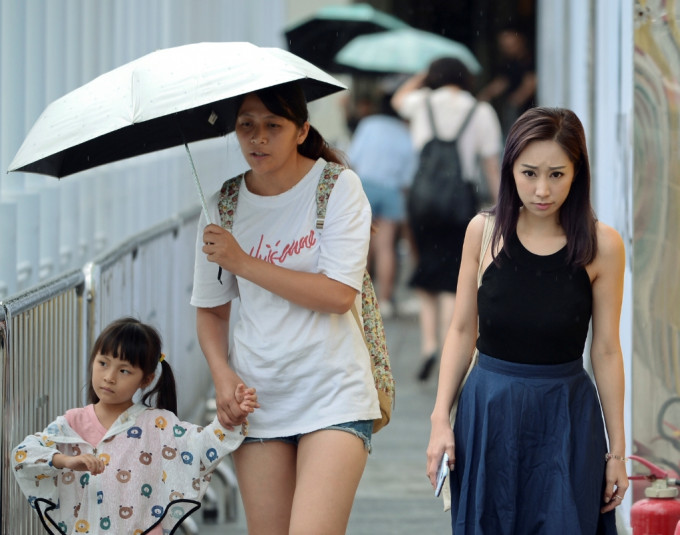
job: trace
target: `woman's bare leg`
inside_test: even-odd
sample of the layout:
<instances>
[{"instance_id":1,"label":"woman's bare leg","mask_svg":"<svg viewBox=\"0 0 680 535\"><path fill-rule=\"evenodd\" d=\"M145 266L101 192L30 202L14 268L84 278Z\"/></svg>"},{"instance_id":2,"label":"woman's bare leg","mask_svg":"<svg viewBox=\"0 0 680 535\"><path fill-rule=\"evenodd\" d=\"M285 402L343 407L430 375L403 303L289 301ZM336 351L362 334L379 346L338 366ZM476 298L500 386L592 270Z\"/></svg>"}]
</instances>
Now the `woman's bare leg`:
<instances>
[{"instance_id":1,"label":"woman's bare leg","mask_svg":"<svg viewBox=\"0 0 680 535\"><path fill-rule=\"evenodd\" d=\"M418 289L417 294L421 304L420 317L421 353L421 357L427 357L439 349L438 343L439 313L438 306L439 304L437 294Z\"/></svg>"},{"instance_id":2,"label":"woman's bare leg","mask_svg":"<svg viewBox=\"0 0 680 535\"><path fill-rule=\"evenodd\" d=\"M355 495L364 470L368 454L361 439L349 432L334 430L322 430L304 436L299 443L298 450L296 484L290 523L290 535L344 535L346 530Z\"/></svg>"},{"instance_id":3,"label":"woman's bare leg","mask_svg":"<svg viewBox=\"0 0 680 535\"><path fill-rule=\"evenodd\" d=\"M395 240L397 228L397 222L379 218L376 222L376 232L371 238L371 244L374 249L374 265L379 294L378 299L380 303L392 302L396 269L396 259Z\"/></svg>"},{"instance_id":4,"label":"woman's bare leg","mask_svg":"<svg viewBox=\"0 0 680 535\"><path fill-rule=\"evenodd\" d=\"M296 446L278 441L269 441L261 443L254 442L243 445L233 453L234 464L246 516L249 535L289 535L290 516L296 484Z\"/></svg>"}]
</instances>

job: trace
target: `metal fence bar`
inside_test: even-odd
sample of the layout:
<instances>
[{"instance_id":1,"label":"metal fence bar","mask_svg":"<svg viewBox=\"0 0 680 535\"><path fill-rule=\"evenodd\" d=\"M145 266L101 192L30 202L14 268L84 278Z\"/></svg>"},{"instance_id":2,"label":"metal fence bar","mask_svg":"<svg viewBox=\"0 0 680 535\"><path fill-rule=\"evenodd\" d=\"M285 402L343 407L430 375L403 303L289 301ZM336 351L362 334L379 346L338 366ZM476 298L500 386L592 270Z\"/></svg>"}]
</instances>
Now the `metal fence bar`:
<instances>
[{"instance_id":1,"label":"metal fence bar","mask_svg":"<svg viewBox=\"0 0 680 535\"><path fill-rule=\"evenodd\" d=\"M37 515L21 513L30 507L16 484L9 465L11 451L26 435L42 430L54 417L79 404L83 378L81 371L82 349L83 301L84 277L81 271L75 271L0 303L0 385L3 403L2 427L0 433L2 499L0 513L2 533L29 535L43 533Z\"/></svg>"}]
</instances>

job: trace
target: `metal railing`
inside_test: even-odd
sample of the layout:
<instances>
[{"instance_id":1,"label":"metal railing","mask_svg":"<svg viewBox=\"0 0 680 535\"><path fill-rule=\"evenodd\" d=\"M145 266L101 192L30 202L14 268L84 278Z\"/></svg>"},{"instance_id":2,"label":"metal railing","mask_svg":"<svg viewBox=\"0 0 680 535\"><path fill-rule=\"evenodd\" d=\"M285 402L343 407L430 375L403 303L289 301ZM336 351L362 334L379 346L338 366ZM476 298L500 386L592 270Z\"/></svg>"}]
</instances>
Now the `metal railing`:
<instances>
[{"instance_id":1,"label":"metal railing","mask_svg":"<svg viewBox=\"0 0 680 535\"><path fill-rule=\"evenodd\" d=\"M0 392L3 402L2 426L0 430L0 479L2 486L0 525L2 534L34 535L44 531L14 479L9 462L11 451L26 435L43 430L57 415L85 403L89 349L102 328L118 316L130 315L155 326L163 337L165 351L177 377L183 378L178 393L178 412L181 418L196 421L204 417L205 397L211 386L210 374L195 337L195 313L189 302L192 286L194 247L199 210L195 209L180 215L133 238L88 263L83 269L68 273L0 302ZM194 521L186 525L192 533Z\"/></svg>"},{"instance_id":2,"label":"metal railing","mask_svg":"<svg viewBox=\"0 0 680 535\"><path fill-rule=\"evenodd\" d=\"M30 507L15 481L9 463L11 451L28 434L40 431L55 417L69 409L80 405L83 382L83 293L85 280L82 272L77 270L1 303L0 310L0 386L3 403L2 429L0 430L2 499L0 511L2 534L30 534L43 532L36 514L28 514Z\"/></svg>"}]
</instances>

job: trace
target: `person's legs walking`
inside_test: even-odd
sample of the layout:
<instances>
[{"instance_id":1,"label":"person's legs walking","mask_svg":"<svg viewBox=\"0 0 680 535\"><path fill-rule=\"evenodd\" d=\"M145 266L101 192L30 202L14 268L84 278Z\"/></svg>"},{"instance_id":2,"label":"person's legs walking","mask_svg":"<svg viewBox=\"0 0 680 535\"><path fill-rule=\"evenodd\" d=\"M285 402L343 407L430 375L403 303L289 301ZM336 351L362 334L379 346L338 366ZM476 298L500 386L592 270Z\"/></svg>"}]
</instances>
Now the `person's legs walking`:
<instances>
[{"instance_id":1,"label":"person's legs walking","mask_svg":"<svg viewBox=\"0 0 680 535\"><path fill-rule=\"evenodd\" d=\"M233 453L234 464L247 521L249 535L289 535L290 518L296 483L296 470L297 446L279 441L245 443Z\"/></svg>"},{"instance_id":2,"label":"person's legs walking","mask_svg":"<svg viewBox=\"0 0 680 535\"><path fill-rule=\"evenodd\" d=\"M438 359L439 345L438 329L439 327L439 313L438 309L439 305L438 294L419 289L417 293L420 300L420 322L421 344L421 362L417 378L422 381L427 380Z\"/></svg>"},{"instance_id":3,"label":"person's legs walking","mask_svg":"<svg viewBox=\"0 0 680 535\"><path fill-rule=\"evenodd\" d=\"M302 437L298 447L296 486L290 522L290 535L345 535L355 495L364 470L368 454L362 439L351 433L337 430L321 430Z\"/></svg>"},{"instance_id":4,"label":"person's legs walking","mask_svg":"<svg viewBox=\"0 0 680 535\"><path fill-rule=\"evenodd\" d=\"M378 219L376 222L376 232L371 238L371 243L374 248L374 263L379 305L384 317L391 317L391 305L393 305L393 295L396 267L396 259L395 240L397 227L397 223L393 221L385 219Z\"/></svg>"}]
</instances>

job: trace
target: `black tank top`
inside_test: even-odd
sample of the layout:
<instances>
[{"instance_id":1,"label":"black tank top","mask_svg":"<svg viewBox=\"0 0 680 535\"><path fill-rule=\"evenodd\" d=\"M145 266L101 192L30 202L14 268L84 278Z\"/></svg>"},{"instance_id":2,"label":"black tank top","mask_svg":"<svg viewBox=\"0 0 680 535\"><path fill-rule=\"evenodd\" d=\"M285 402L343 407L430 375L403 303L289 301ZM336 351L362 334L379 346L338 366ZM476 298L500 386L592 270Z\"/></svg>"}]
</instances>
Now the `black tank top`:
<instances>
[{"instance_id":1,"label":"black tank top","mask_svg":"<svg viewBox=\"0 0 680 535\"><path fill-rule=\"evenodd\" d=\"M495 358L519 363L536 364L556 364L577 360L583 353L592 311L592 290L589 277L584 267L574 268L566 264L566 247L551 255L545 256L536 255L526 250L514 233L498 256L499 266L492 262L485 272L478 292L479 334L477 346L480 352Z\"/></svg>"}]
</instances>

